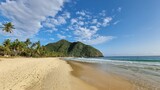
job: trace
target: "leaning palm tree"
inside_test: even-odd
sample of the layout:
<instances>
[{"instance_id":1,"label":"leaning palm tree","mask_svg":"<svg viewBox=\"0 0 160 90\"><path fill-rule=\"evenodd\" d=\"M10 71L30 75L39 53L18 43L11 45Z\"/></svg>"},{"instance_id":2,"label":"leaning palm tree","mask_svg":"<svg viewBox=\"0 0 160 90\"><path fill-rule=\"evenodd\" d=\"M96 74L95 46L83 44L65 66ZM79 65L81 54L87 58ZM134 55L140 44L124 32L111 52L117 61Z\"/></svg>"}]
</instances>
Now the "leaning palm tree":
<instances>
[{"instance_id":1,"label":"leaning palm tree","mask_svg":"<svg viewBox=\"0 0 160 90\"><path fill-rule=\"evenodd\" d=\"M10 22L3 24L3 26L1 27L0 28L3 28L2 30L6 32L12 33L13 29L15 29L13 24Z\"/></svg>"},{"instance_id":2,"label":"leaning palm tree","mask_svg":"<svg viewBox=\"0 0 160 90\"><path fill-rule=\"evenodd\" d=\"M36 52L39 56L40 55L40 51L41 47L40 41L36 42L37 47L36 48Z\"/></svg>"},{"instance_id":3,"label":"leaning palm tree","mask_svg":"<svg viewBox=\"0 0 160 90\"><path fill-rule=\"evenodd\" d=\"M25 43L27 47L30 47L28 46L32 44L32 43L29 38L25 40L27 41L23 42Z\"/></svg>"},{"instance_id":4,"label":"leaning palm tree","mask_svg":"<svg viewBox=\"0 0 160 90\"><path fill-rule=\"evenodd\" d=\"M33 43L31 47L32 51L33 49L32 56L39 56L40 54L40 50L41 46L40 41Z\"/></svg>"}]
</instances>

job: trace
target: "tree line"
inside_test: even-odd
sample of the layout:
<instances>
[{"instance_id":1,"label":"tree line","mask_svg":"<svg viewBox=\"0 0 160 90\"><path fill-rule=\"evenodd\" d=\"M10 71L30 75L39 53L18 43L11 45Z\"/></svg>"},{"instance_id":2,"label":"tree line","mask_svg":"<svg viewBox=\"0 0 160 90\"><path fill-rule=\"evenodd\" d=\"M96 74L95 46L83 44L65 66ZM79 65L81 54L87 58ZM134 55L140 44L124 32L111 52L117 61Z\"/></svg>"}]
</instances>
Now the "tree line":
<instances>
[{"instance_id":1,"label":"tree line","mask_svg":"<svg viewBox=\"0 0 160 90\"><path fill-rule=\"evenodd\" d=\"M3 43L4 44L0 46L0 55L3 56L18 56L33 57L60 57L65 55L63 53L55 52L50 52L45 49L45 46L41 45L40 42L41 41L39 41L32 43L30 39L26 39L26 41L20 41L17 39L12 42L10 39L6 39ZM13 32L13 29L15 29L13 24L10 22L6 23L4 23L2 27L0 27L4 32L11 33Z\"/></svg>"},{"instance_id":2,"label":"tree line","mask_svg":"<svg viewBox=\"0 0 160 90\"><path fill-rule=\"evenodd\" d=\"M11 56L23 56L32 57L45 56L46 52L45 47L40 45L40 41L33 43L29 40L31 39L25 39L27 40L23 42L18 40L19 39L17 39L12 42L11 41L10 39L6 39L3 43L2 47L1 45L0 48L0 55L2 56L6 55Z\"/></svg>"}]
</instances>

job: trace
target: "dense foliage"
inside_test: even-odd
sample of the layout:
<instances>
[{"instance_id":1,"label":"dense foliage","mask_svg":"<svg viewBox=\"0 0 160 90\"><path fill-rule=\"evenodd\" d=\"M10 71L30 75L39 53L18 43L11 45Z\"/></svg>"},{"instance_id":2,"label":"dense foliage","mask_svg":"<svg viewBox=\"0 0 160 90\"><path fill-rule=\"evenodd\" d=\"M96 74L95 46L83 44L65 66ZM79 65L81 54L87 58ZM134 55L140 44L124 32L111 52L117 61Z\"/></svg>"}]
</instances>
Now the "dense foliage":
<instances>
[{"instance_id":1,"label":"dense foliage","mask_svg":"<svg viewBox=\"0 0 160 90\"><path fill-rule=\"evenodd\" d=\"M30 40L31 39L26 39L26 41L20 41L17 39L13 41L9 40L11 39L6 39L0 47L0 56L17 56L34 57L67 57L71 56L78 57L98 57L103 56L101 52L94 48L88 45L86 45L80 42L74 42L72 43L65 40L61 40L55 43L51 43L46 45L47 46L41 46L40 41L32 43Z\"/></svg>"},{"instance_id":2,"label":"dense foliage","mask_svg":"<svg viewBox=\"0 0 160 90\"><path fill-rule=\"evenodd\" d=\"M31 57L35 57L46 56L46 52L45 47L40 45L40 41L33 43L29 40L31 39L28 39L25 41L24 42L20 41L17 39L12 42L10 41L12 40L8 39L4 41L2 46L0 46L0 55L3 56L7 56L5 55L10 56L22 56Z\"/></svg>"},{"instance_id":3,"label":"dense foliage","mask_svg":"<svg viewBox=\"0 0 160 90\"><path fill-rule=\"evenodd\" d=\"M35 57L54 57L52 56L57 57L71 56L78 57L99 57L103 56L101 52L98 50L92 47L93 46L86 45L80 42L74 42L72 43L65 40L61 40L55 43L51 43L46 45L47 46L41 46L40 41L33 43L28 39L25 41L24 42L20 41L17 39L14 41L12 43L10 39L8 39L4 41L2 46L0 46L0 55L3 56L18 56ZM4 32L12 33L12 30L15 29L13 24L10 22L3 24L3 26L1 27Z\"/></svg>"},{"instance_id":4,"label":"dense foliage","mask_svg":"<svg viewBox=\"0 0 160 90\"><path fill-rule=\"evenodd\" d=\"M63 53L64 56L68 56L81 57L102 57L103 55L100 51L92 47L93 46L86 45L80 42L74 42L72 43L65 40L61 40L55 43L50 43L45 46L46 50L50 52L53 52L58 53L56 52L61 53Z\"/></svg>"}]
</instances>

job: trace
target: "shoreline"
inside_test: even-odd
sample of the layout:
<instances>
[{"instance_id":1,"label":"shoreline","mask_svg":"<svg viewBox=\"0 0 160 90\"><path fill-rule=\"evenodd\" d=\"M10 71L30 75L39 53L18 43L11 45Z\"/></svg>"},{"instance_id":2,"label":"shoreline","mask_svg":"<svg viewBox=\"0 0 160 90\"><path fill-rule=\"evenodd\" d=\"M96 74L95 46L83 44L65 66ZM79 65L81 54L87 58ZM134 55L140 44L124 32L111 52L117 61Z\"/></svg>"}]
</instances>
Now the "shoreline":
<instances>
[{"instance_id":1,"label":"shoreline","mask_svg":"<svg viewBox=\"0 0 160 90\"><path fill-rule=\"evenodd\" d=\"M138 90L136 86L132 83L126 79L118 75L113 74L111 73L105 72L96 68L95 67L96 64L85 63L83 62L72 61L67 61L69 65L70 64L73 69L73 72L72 70L71 74L80 79L95 87L99 90Z\"/></svg>"},{"instance_id":2,"label":"shoreline","mask_svg":"<svg viewBox=\"0 0 160 90\"><path fill-rule=\"evenodd\" d=\"M20 57L22 58L0 58L0 90L146 90L144 89L137 89L135 85L134 85L126 79L118 75L106 72L103 71L97 68L96 69L96 64L85 63L83 62L70 61L66 61L61 58L26 58Z\"/></svg>"},{"instance_id":3,"label":"shoreline","mask_svg":"<svg viewBox=\"0 0 160 90\"><path fill-rule=\"evenodd\" d=\"M158 90L160 89L159 84L159 80L160 78L158 76L154 76L159 74L152 73L145 73L147 72L141 73L146 70L142 69L140 64L140 66L136 66L134 67L135 64L131 65L130 63L128 64L124 63L110 62L103 62L105 63L98 62L96 63L89 60L84 58L83 60L79 59L70 59L72 60L66 59L70 63L72 67L77 67L74 69L78 72L73 72L73 76L74 75L83 80L91 84L96 87L97 87L93 81L89 81L85 79L84 80L84 77L90 79L94 80L96 78L100 76L103 77L110 76L108 75L120 78L124 81L124 80L128 82L132 85L134 89L132 90ZM104 79L108 80L111 78L107 79L105 78L102 80L95 80L95 82L99 82L100 84ZM96 74L94 75L96 76L91 75L94 77L90 77L88 73ZM79 73L81 75L75 75L75 73ZM102 75L99 75L100 73ZM143 66L146 67L148 66ZM97 74L98 72L99 74ZM81 78L82 76L83 78ZM89 69L91 70L88 70ZM93 72L90 72L91 71ZM87 73L84 73L85 72Z\"/></svg>"}]
</instances>

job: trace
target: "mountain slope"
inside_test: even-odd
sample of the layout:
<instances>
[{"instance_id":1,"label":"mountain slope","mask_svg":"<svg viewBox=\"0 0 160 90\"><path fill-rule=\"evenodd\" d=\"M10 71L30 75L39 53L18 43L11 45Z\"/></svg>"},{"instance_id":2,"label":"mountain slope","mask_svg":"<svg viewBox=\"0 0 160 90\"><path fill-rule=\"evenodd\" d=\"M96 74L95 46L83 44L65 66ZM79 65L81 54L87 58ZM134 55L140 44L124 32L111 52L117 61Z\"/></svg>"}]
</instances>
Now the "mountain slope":
<instances>
[{"instance_id":1,"label":"mountain slope","mask_svg":"<svg viewBox=\"0 0 160 90\"><path fill-rule=\"evenodd\" d=\"M47 51L52 52L58 52L62 53L67 56L82 57L100 57L104 55L98 50L91 46L83 44L82 42L74 42L72 43L66 40L63 39L55 43L50 43L45 46L47 50Z\"/></svg>"}]
</instances>

